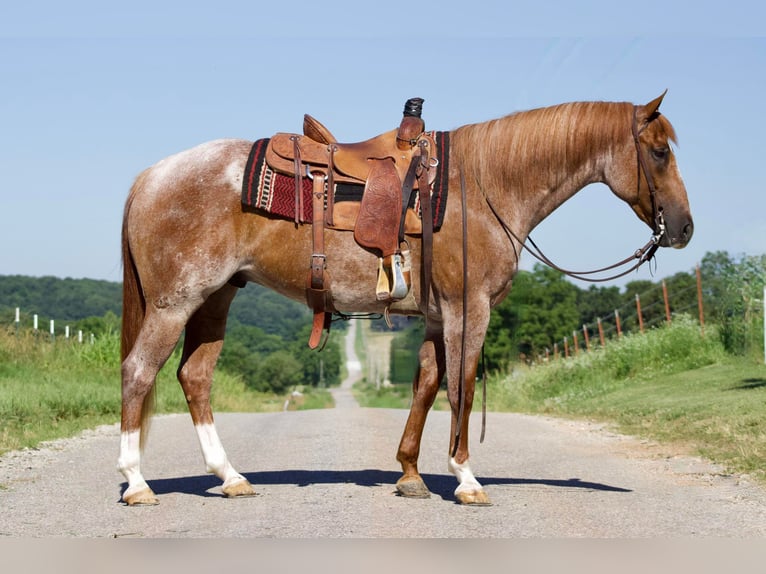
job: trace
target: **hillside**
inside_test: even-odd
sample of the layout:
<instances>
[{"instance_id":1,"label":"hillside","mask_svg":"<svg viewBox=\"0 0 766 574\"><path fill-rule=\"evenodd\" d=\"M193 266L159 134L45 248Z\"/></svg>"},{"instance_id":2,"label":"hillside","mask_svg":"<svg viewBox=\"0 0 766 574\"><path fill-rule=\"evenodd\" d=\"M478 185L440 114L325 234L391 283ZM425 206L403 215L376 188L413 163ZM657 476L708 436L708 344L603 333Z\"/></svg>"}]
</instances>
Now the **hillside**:
<instances>
[{"instance_id":1,"label":"hillside","mask_svg":"<svg viewBox=\"0 0 766 574\"><path fill-rule=\"evenodd\" d=\"M17 275L0 276L0 321L6 325L14 320L15 309L19 308L24 321L36 313L42 320L53 319L57 321L79 321L93 317L101 317L110 313L117 317L121 316L122 294L122 283L100 280L47 277L33 277ZM307 307L287 299L263 287L249 283L246 288L240 290L233 303L230 314L230 327L238 324L258 327L267 333L283 336L294 333L311 321L310 313Z\"/></svg>"}]
</instances>

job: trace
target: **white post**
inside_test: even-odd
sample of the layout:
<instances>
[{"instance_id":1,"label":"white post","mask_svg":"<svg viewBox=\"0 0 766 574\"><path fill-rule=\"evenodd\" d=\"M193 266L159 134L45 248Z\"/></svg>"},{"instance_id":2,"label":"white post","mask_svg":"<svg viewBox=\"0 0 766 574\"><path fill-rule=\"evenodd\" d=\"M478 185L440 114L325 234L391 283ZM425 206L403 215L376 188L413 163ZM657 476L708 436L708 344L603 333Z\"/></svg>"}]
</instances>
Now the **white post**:
<instances>
[{"instance_id":1,"label":"white post","mask_svg":"<svg viewBox=\"0 0 766 574\"><path fill-rule=\"evenodd\" d=\"M55 338L54 320L52 318L50 321L50 336L52 342Z\"/></svg>"},{"instance_id":2,"label":"white post","mask_svg":"<svg viewBox=\"0 0 766 574\"><path fill-rule=\"evenodd\" d=\"M78 330L78 343L82 343L83 341L83 335L82 330Z\"/></svg>"},{"instance_id":3,"label":"white post","mask_svg":"<svg viewBox=\"0 0 766 574\"><path fill-rule=\"evenodd\" d=\"M20 309L21 308L17 307L15 309L15 322L17 325L20 321Z\"/></svg>"},{"instance_id":4,"label":"white post","mask_svg":"<svg viewBox=\"0 0 766 574\"><path fill-rule=\"evenodd\" d=\"M70 328L67 324L67 326L65 326L65 338L68 339L69 339L70 332Z\"/></svg>"},{"instance_id":5,"label":"white post","mask_svg":"<svg viewBox=\"0 0 766 574\"><path fill-rule=\"evenodd\" d=\"M33 326L35 331L39 330L38 329L38 316L39 315L35 314L33 316Z\"/></svg>"}]
</instances>

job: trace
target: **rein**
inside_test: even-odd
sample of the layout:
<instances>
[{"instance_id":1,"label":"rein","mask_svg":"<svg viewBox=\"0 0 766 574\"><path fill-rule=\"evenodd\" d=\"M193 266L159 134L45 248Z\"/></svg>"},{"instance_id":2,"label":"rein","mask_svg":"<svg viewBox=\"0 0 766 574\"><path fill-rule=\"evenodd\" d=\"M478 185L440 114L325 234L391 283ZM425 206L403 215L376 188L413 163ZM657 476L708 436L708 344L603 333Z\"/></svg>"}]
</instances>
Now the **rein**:
<instances>
[{"instance_id":1,"label":"rein","mask_svg":"<svg viewBox=\"0 0 766 574\"><path fill-rule=\"evenodd\" d=\"M509 237L513 239L537 259L552 268L570 277L591 283L611 281L638 269L641 265L653 259L661 239L665 233L665 225L661 206L658 209L656 197L657 191L638 138L647 125L638 130L637 107L633 106L631 130L637 154L637 195L640 194L641 172L645 178L650 194L654 227L654 232L649 241L630 256L616 263L599 269L588 271L573 271L562 268L551 261L540 249L531 238L527 236L527 241L531 244L531 248L517 235L503 219L486 194L485 199L493 214ZM460 403L455 434L455 441L452 456L456 454L461 436L461 429L464 416L465 396L465 362L467 317L467 225L465 178L461 168L460 176L462 203L462 242L463 284L463 316L459 386ZM486 375L483 368L482 377L483 388L481 442L483 442L486 426ZM633 261L637 261L626 270L607 277L594 278L589 276L623 267Z\"/></svg>"},{"instance_id":2,"label":"rein","mask_svg":"<svg viewBox=\"0 0 766 574\"><path fill-rule=\"evenodd\" d=\"M505 232L538 260L552 268L572 278L588 282L604 282L619 278L637 269L642 265L653 258L659 246L660 241L665 232L665 225L661 206L658 209L656 198L657 190L647 165L646 160L640 145L639 136L646 126L639 130L637 124L637 107L634 105L631 129L637 153L637 168L638 172L637 183L638 192L640 192L641 174L642 172L650 192L650 196L653 215L654 231L649 241L632 255L614 264L599 269L588 271L573 271L565 269L555 264L546 256L530 237L526 238L531 248L509 227L492 204L489 197L485 195L485 199L495 217L501 225ZM626 270L607 277L595 278L589 276L615 269L630 263L635 260L635 264Z\"/></svg>"}]
</instances>

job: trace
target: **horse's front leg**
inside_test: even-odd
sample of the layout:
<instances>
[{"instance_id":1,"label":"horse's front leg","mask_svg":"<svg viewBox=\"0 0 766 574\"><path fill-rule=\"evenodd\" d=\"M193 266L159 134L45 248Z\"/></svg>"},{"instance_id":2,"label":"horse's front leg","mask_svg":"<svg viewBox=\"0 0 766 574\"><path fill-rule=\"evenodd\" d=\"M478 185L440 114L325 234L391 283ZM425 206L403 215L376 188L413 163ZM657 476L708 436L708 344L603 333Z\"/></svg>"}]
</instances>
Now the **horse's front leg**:
<instances>
[{"instance_id":1,"label":"horse's front leg","mask_svg":"<svg viewBox=\"0 0 766 574\"><path fill-rule=\"evenodd\" d=\"M223 494L228 497L253 496L255 492L247 479L237 472L229 461L216 429L210 402L210 395L214 368L222 348L227 316L230 303L236 293L236 287L226 285L222 289L210 296L191 318L187 325L182 358L177 375L183 389L199 441L207 471L215 475L223 481Z\"/></svg>"},{"instance_id":2,"label":"horse's front leg","mask_svg":"<svg viewBox=\"0 0 766 574\"><path fill-rule=\"evenodd\" d=\"M413 498L426 498L431 495L418 471L417 463L419 455L421 440L428 412L433 404L445 371L445 359L442 328L430 326L420 350L418 368L413 384L413 397L407 422L398 449L397 459L402 466L403 475L396 484L397 492L402 496Z\"/></svg>"},{"instance_id":3,"label":"horse's front leg","mask_svg":"<svg viewBox=\"0 0 766 574\"><path fill-rule=\"evenodd\" d=\"M455 475L459 483L455 491L456 500L461 504L474 505L491 505L490 499L474 475L469 464L469 421L473 403L476 376L479 357L489 319L489 309L484 313L474 313L470 316L465 334L463 331L462 317L445 318L445 339L447 363L448 397L451 405L452 417L448 464L449 471ZM462 347L465 336L464 377L462 382L460 376Z\"/></svg>"}]
</instances>

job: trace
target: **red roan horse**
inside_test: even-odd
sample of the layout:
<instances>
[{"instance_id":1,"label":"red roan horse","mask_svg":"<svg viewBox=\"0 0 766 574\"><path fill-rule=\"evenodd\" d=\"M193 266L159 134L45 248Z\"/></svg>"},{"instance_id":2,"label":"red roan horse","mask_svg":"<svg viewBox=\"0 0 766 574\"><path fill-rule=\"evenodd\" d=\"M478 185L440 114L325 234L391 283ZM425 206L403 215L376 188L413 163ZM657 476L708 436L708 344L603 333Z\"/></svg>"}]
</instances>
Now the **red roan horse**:
<instances>
[{"instance_id":1,"label":"red roan horse","mask_svg":"<svg viewBox=\"0 0 766 574\"><path fill-rule=\"evenodd\" d=\"M518 266L521 243L535 226L577 191L594 182L603 182L652 229L658 246L683 248L691 238L693 227L686 191L668 141L676 139L671 123L657 111L664 95L647 104L579 102L522 112L486 122L463 126L450 133L449 178L450 195L442 228L433 238L433 267L427 329L420 351L411 409L396 456L404 471L396 486L399 493L410 498L430 495L417 467L424 421L445 375L453 419L447 468L457 477L456 499L463 504L489 504L488 498L469 468L468 427L478 360L493 306L507 295ZM228 282L234 276L263 285L304 304L306 279L312 248L311 228L241 208L242 175L252 142L221 139L164 159L138 176L126 203L123 226L124 295L122 333L122 411L119 468L129 483L122 497L129 506L159 502L140 472L141 447L151 409L155 378L185 330L184 348L178 374L200 442L207 470L221 478L226 497L254 495L253 487L230 463L216 432L209 400L214 366L221 351L229 306L238 289ZM326 264L331 273L334 306L340 313L383 312L385 305L375 298L377 257L356 244L352 233L327 229L325 242ZM411 237L412 287L417 304L391 312L424 314L420 287L420 237ZM467 282L464 296L462 253L464 212L467 225Z\"/></svg>"}]
</instances>

